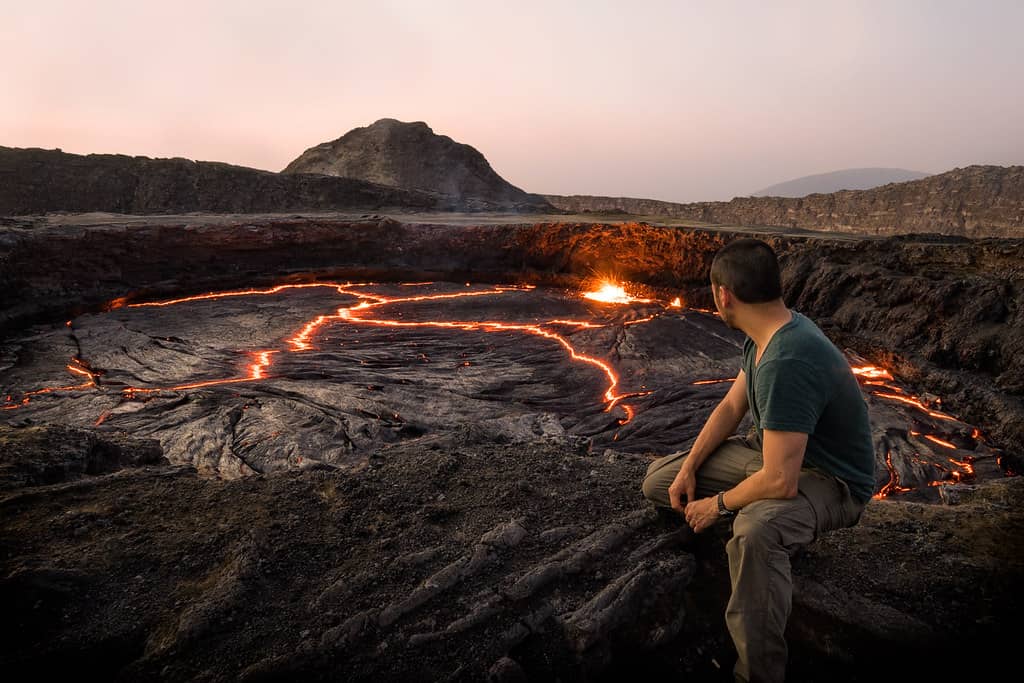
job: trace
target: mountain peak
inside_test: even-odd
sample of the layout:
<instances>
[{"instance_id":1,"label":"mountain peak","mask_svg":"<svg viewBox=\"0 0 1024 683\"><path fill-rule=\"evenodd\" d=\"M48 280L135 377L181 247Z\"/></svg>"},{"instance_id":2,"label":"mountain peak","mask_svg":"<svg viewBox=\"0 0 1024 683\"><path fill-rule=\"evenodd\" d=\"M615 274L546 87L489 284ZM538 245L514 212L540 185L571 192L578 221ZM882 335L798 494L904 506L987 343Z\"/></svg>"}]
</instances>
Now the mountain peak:
<instances>
[{"instance_id":1,"label":"mountain peak","mask_svg":"<svg viewBox=\"0 0 1024 683\"><path fill-rule=\"evenodd\" d=\"M928 176L931 174L897 168L852 168L831 172L806 176L770 186L751 195L755 197L770 196L795 198L815 194L826 194L843 190L865 190L893 183L917 180Z\"/></svg>"},{"instance_id":2,"label":"mountain peak","mask_svg":"<svg viewBox=\"0 0 1024 683\"><path fill-rule=\"evenodd\" d=\"M436 134L424 121L406 122L391 118L381 118L369 126L354 128L337 139L311 147L287 166L281 173L311 173L361 179L380 184L407 189L425 190L461 198L474 197L507 204L535 202L539 199L510 184L496 173L482 154L470 145L459 143L446 136Z\"/></svg>"}]
</instances>

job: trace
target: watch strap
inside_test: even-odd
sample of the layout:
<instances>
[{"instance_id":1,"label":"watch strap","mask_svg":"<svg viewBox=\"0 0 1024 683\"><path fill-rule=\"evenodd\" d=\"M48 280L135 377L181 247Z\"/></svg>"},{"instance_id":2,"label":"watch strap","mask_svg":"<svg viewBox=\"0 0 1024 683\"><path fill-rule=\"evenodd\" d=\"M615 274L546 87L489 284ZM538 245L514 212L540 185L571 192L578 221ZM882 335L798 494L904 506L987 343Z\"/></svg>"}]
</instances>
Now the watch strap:
<instances>
[{"instance_id":1,"label":"watch strap","mask_svg":"<svg viewBox=\"0 0 1024 683\"><path fill-rule=\"evenodd\" d=\"M735 511L729 509L725 506L724 499L724 491L720 491L717 495L717 500L718 512L720 516L730 516L735 514Z\"/></svg>"}]
</instances>

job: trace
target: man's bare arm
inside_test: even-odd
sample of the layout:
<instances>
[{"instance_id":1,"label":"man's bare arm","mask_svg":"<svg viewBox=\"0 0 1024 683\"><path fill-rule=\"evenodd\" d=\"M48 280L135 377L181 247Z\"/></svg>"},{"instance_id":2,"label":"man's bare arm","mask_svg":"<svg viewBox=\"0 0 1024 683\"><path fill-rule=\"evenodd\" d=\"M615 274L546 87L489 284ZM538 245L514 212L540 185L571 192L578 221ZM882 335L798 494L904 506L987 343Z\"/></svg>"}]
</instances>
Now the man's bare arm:
<instances>
[{"instance_id":1,"label":"man's bare arm","mask_svg":"<svg viewBox=\"0 0 1024 683\"><path fill-rule=\"evenodd\" d=\"M771 430L763 430L763 467L723 494L723 502L728 509L737 510L757 500L795 498L798 492L799 476L805 453L808 435L803 433ZM703 531L719 518L716 496L693 501L685 506L686 522L696 531Z\"/></svg>"},{"instance_id":2,"label":"man's bare arm","mask_svg":"<svg viewBox=\"0 0 1024 683\"><path fill-rule=\"evenodd\" d=\"M692 502L695 494L695 473L708 456L727 438L733 434L749 409L747 398L745 372L740 370L730 390L712 412L695 441L679 472L668 490L671 506L679 512L683 512L684 508L683 498Z\"/></svg>"},{"instance_id":3,"label":"man's bare arm","mask_svg":"<svg viewBox=\"0 0 1024 683\"><path fill-rule=\"evenodd\" d=\"M804 433L772 430L765 429L763 433L763 465L761 469L723 494L723 501L728 509L735 510L757 500L795 498L798 492L798 482L808 439L808 435Z\"/></svg>"}]
</instances>

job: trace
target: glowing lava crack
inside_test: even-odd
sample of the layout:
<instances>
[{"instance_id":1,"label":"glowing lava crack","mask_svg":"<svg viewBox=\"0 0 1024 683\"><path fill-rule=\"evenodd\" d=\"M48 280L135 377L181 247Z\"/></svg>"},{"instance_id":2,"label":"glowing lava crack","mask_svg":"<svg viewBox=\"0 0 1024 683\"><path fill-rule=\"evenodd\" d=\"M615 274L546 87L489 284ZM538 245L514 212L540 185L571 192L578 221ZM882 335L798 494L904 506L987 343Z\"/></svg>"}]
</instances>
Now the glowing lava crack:
<instances>
[{"instance_id":1,"label":"glowing lava crack","mask_svg":"<svg viewBox=\"0 0 1024 683\"><path fill-rule=\"evenodd\" d=\"M635 414L633 407L621 403L624 399L651 394L647 391L618 393L619 376L609 363L597 357L579 352L564 335L547 328L557 327L598 328L604 325L582 320L554 319L543 323L531 324L494 321L427 321L411 322L388 318L368 318L363 315L370 309L407 303L499 295L510 292L532 290L533 286L496 286L489 289L398 297L388 297L363 291L375 283L307 283L282 285L261 289L245 289L212 293L153 302L127 303L125 299L113 300L107 308L111 310L118 308L168 307L181 304L238 297L275 295L291 289L325 288L358 298L359 303L337 309L334 314L316 316L285 341L290 352L312 351L317 333L325 326L333 322L390 327L433 327L488 332L520 332L552 340L564 348L572 360L588 364L601 371L607 379L607 388L603 395L606 413L620 403L627 416L618 423L627 424ZM141 395L172 391L180 391L269 379L273 356L282 349L247 351L253 360L244 376L184 383L163 387L130 386L121 389L126 399L133 399ZM80 385L45 388L24 393L19 401L8 395L3 409L14 409L28 404L32 396L53 392L99 388L95 375L78 358L73 358L67 370L88 377L89 381ZM606 285L601 292L612 291L613 298L603 298L603 293L589 293L584 296L614 303L651 302L630 297L619 287ZM630 321L626 325L650 321L654 315L643 319ZM408 287L434 284L427 283L402 283Z\"/></svg>"},{"instance_id":2,"label":"glowing lava crack","mask_svg":"<svg viewBox=\"0 0 1024 683\"><path fill-rule=\"evenodd\" d=\"M743 336L708 312L682 307L682 302L638 298L612 282L585 293L521 286L461 286L455 283L354 283L318 282L232 290L148 302L112 301L106 313L84 316L45 333L28 333L20 343L34 348L1 372L6 386L3 417L24 424L52 421L93 425L159 439L167 457L228 477L311 461L358 466L359 458L388 443L429 434L431 439L458 439L457 430L476 430L476 438L503 441L551 436L581 438L592 448L613 447L633 453L663 453L684 448L699 434L710 409L729 388L736 374ZM885 370L852 355L848 357L868 403L876 446L878 494L941 495L946 485L995 476L999 454L987 445L980 431L941 410L939 398L909 393ZM54 380L38 389L39 379L64 372L75 376L76 382ZM218 387L239 387L233 391L193 392Z\"/></svg>"}]
</instances>

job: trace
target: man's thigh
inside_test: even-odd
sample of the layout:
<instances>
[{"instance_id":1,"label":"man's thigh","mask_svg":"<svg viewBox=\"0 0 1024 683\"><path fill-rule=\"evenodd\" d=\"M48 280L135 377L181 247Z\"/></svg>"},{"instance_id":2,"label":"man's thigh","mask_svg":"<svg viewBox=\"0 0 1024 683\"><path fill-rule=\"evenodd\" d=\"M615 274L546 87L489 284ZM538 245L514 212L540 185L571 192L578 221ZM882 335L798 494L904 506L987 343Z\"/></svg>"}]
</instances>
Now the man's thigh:
<instances>
[{"instance_id":1,"label":"man's thigh","mask_svg":"<svg viewBox=\"0 0 1024 683\"><path fill-rule=\"evenodd\" d=\"M761 468L762 455L760 451L749 447L743 437L733 436L721 444L704 462L696 473L696 496L701 497L708 497L720 491L730 489L755 471ZM666 506L670 505L667 491L690 452L686 451L674 453L655 460L649 465L643 486L644 494L653 502Z\"/></svg>"},{"instance_id":2,"label":"man's thigh","mask_svg":"<svg viewBox=\"0 0 1024 683\"><path fill-rule=\"evenodd\" d=\"M863 506L852 499L848 488L841 480L812 469L805 469L800 472L797 497L790 499L766 499L755 501L742 509L734 522L734 532L738 534L767 534L767 539L791 553L815 540L822 533L852 525L858 519Z\"/></svg>"},{"instance_id":3,"label":"man's thigh","mask_svg":"<svg viewBox=\"0 0 1024 683\"><path fill-rule=\"evenodd\" d=\"M799 496L805 498L814 514L815 535L850 526L858 521L864 506L853 499L847 485L836 477L811 469L805 469L801 471L798 487Z\"/></svg>"}]
</instances>

